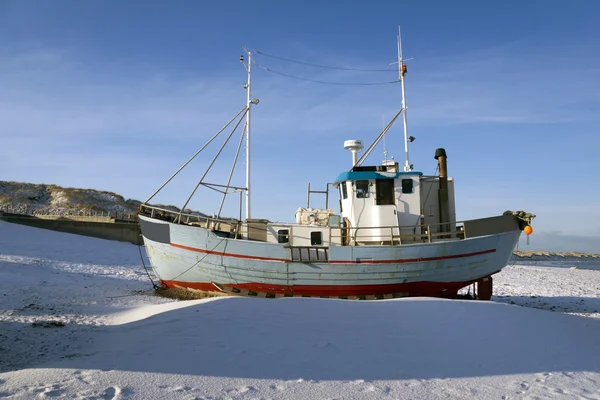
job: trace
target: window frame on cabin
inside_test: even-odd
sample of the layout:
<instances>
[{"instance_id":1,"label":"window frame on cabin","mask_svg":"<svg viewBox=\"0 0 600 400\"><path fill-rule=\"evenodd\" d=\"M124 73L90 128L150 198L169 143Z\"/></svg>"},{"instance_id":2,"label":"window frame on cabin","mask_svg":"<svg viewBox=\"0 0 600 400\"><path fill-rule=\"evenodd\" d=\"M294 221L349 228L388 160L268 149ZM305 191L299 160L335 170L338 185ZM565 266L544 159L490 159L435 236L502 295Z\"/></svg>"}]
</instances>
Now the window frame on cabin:
<instances>
[{"instance_id":1,"label":"window frame on cabin","mask_svg":"<svg viewBox=\"0 0 600 400\"><path fill-rule=\"evenodd\" d=\"M355 183L356 198L369 198L370 196L370 181L368 180L356 180ZM364 186L366 181L366 188L361 186Z\"/></svg>"},{"instance_id":2,"label":"window frame on cabin","mask_svg":"<svg viewBox=\"0 0 600 400\"><path fill-rule=\"evenodd\" d=\"M288 229L279 229L277 232L277 242L281 244L288 243L289 243L290 237L290 230Z\"/></svg>"},{"instance_id":3,"label":"window frame on cabin","mask_svg":"<svg viewBox=\"0 0 600 400\"><path fill-rule=\"evenodd\" d=\"M410 194L414 193L414 180L411 178L405 178L401 180L401 185L402 193L405 194ZM410 182L410 191L407 191L407 186L405 186L405 183L409 184L407 183Z\"/></svg>"},{"instance_id":4,"label":"window frame on cabin","mask_svg":"<svg viewBox=\"0 0 600 400\"><path fill-rule=\"evenodd\" d=\"M319 246L323 245L323 232L321 231L312 231L310 232L311 246ZM318 239L314 236L317 235L318 235Z\"/></svg>"},{"instance_id":5,"label":"window frame on cabin","mask_svg":"<svg viewBox=\"0 0 600 400\"><path fill-rule=\"evenodd\" d=\"M342 182L340 186L341 186L341 195L344 200L348 198L348 193L347 182L345 181L343 182Z\"/></svg>"},{"instance_id":6,"label":"window frame on cabin","mask_svg":"<svg viewBox=\"0 0 600 400\"><path fill-rule=\"evenodd\" d=\"M376 179L375 183L376 189L375 188L376 198L376 205L395 205L395 185L393 179Z\"/></svg>"}]
</instances>

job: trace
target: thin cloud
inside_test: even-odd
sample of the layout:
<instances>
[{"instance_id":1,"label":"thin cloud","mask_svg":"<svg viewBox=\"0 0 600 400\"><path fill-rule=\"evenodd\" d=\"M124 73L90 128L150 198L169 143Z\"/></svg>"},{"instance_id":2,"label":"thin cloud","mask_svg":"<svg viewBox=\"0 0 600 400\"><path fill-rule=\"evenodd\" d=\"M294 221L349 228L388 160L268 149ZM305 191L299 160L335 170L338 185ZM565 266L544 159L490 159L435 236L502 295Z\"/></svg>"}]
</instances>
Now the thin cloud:
<instances>
[{"instance_id":1,"label":"thin cloud","mask_svg":"<svg viewBox=\"0 0 600 400\"><path fill-rule=\"evenodd\" d=\"M160 72L144 76L120 76L96 84L94 66L85 66L73 59L75 54L63 50L38 49L12 54L0 64L2 91L0 95L0 118L4 126L5 136L10 134L35 137L101 137L112 132L117 135L142 133L147 136L172 136L175 131L179 139L207 135L235 112L233 105L243 105L244 92L236 84L244 74L180 79ZM408 75L411 126L478 123L547 123L573 121L582 118L575 107L570 113L558 112L548 84L555 77L546 72L542 77L534 70L525 76L519 76L518 69L500 68L493 62L486 61L461 63L449 61L439 64L446 70L444 79L419 72ZM317 134L339 130L359 130L374 126L382 114L392 115L400 106L398 86L358 88L354 87L324 87L317 84L296 82L258 72L255 94L263 100L257 111L262 119L256 121L264 134L288 131L290 126L304 134ZM346 71L329 71L316 77L348 79L355 74ZM596 74L593 68L573 75L578 77ZM567 92L583 86L583 82L576 82L572 89L562 87ZM479 78L484 80L476 85L469 81ZM492 66L493 77L485 70ZM571 96L564 96L576 102L580 100ZM130 66L118 69L132 71ZM568 108L569 100L562 105Z\"/></svg>"},{"instance_id":2,"label":"thin cloud","mask_svg":"<svg viewBox=\"0 0 600 400\"><path fill-rule=\"evenodd\" d=\"M111 61L111 65L83 63L74 50L12 47L0 49L0 121L0 166L5 175L1 179L37 181L36 177L73 186L80 184L118 191L122 188L124 196L140 198L152 192L155 184L176 168L245 104L244 71L179 75L170 71L152 70L120 60ZM555 71L536 59L540 54L525 54L523 48L508 46L463 59L425 60L417 58L409 67L407 78L409 125L423 132L427 127L469 124L534 124L598 119L580 106L595 98L600 88L595 65L578 62L557 67L561 71ZM296 180L323 176L328 164L346 167L347 155L338 144L349 138L374 138L381 129L381 116L391 117L401 105L400 85L359 87L322 85L291 80L258 70L254 76L253 95L262 100L254 110L253 140L267 150L254 159L255 170L267 175L277 159L283 169L292 151L311 157L312 163L292 180L287 173L277 177L288 186L299 184ZM482 189L462 186L458 195L469 206L462 211L479 210L487 216L494 199L483 200L481 208L476 208L475 194ZM313 72L315 78L336 81L363 81L367 76L347 71ZM293 190L277 201L281 208L299 205ZM510 196L497 203L498 212L523 203ZM114 176L123 176L123 171L143 172L142 176L127 174L127 183L116 183ZM567 221L569 212L560 217L572 233L579 228ZM510 57L514 52L522 55L518 66L513 65ZM285 71L304 76L307 71L295 67ZM359 63L366 68L380 68L381 64ZM274 211L265 206L265 210L288 216L288 211ZM543 217L539 207L529 210ZM327 171L326 181L337 171ZM554 207L549 200L547 216ZM428 139L418 135L420 144ZM569 79L556 79L561 74ZM352 65L346 58L343 65Z\"/></svg>"}]
</instances>

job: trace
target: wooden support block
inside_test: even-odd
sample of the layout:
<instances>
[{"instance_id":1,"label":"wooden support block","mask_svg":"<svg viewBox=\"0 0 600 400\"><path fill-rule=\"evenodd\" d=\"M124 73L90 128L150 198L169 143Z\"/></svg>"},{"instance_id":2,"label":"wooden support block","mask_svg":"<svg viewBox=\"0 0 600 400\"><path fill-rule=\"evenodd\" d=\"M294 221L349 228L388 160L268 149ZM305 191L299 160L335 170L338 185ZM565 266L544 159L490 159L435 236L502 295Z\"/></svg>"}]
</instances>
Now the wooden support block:
<instances>
[{"instance_id":1,"label":"wooden support block","mask_svg":"<svg viewBox=\"0 0 600 400\"><path fill-rule=\"evenodd\" d=\"M483 278L481 280L477 281L477 289L478 299L481 300L490 300L492 295L493 285L493 280L491 276Z\"/></svg>"}]
</instances>

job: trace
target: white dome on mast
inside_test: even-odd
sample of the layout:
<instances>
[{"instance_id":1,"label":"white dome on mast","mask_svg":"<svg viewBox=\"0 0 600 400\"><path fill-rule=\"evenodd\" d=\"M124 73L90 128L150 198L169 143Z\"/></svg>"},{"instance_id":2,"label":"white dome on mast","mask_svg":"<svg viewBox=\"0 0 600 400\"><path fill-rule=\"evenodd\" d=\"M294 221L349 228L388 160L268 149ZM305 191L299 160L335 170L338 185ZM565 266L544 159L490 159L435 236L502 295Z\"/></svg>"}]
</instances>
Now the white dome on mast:
<instances>
[{"instance_id":1,"label":"white dome on mast","mask_svg":"<svg viewBox=\"0 0 600 400\"><path fill-rule=\"evenodd\" d=\"M358 159L356 154L364 148L364 142L361 140L346 140L344 143L344 148L351 151L352 152L353 162L352 166L356 165Z\"/></svg>"}]
</instances>

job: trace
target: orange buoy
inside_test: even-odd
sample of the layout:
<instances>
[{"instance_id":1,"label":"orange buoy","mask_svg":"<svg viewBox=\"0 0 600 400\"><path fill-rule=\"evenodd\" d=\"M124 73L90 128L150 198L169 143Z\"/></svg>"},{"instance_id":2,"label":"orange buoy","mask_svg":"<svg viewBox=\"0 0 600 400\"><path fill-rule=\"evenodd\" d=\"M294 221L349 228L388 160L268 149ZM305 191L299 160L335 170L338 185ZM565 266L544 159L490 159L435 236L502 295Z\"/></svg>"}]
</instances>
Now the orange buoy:
<instances>
[{"instance_id":1,"label":"orange buoy","mask_svg":"<svg viewBox=\"0 0 600 400\"><path fill-rule=\"evenodd\" d=\"M527 225L523 230L526 235L531 235L529 234L533 233L533 228L529 225Z\"/></svg>"}]
</instances>

